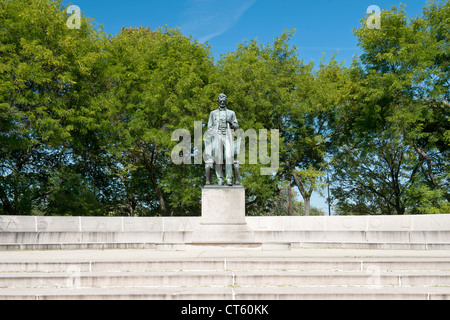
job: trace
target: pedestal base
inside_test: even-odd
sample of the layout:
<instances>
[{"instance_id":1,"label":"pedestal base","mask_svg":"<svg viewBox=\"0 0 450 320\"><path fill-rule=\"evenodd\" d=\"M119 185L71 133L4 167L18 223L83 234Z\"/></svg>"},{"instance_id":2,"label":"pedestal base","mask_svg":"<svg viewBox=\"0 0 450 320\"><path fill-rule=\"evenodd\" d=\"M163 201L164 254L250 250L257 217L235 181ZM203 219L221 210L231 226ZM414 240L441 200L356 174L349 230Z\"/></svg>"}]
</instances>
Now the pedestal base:
<instances>
[{"instance_id":1,"label":"pedestal base","mask_svg":"<svg viewBox=\"0 0 450 320\"><path fill-rule=\"evenodd\" d=\"M192 243L218 243L222 244L231 243L253 243L255 240L254 232L249 228L245 219L245 188L241 186L207 186L202 189L202 217L199 228L193 234Z\"/></svg>"}]
</instances>

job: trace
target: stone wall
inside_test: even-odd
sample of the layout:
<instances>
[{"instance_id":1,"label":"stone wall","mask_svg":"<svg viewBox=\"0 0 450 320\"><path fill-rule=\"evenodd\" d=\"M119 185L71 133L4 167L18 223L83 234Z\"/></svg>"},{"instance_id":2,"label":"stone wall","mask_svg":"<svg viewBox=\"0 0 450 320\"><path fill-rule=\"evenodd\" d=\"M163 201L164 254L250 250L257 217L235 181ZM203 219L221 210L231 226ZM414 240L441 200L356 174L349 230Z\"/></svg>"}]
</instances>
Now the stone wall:
<instances>
[{"instance_id":1,"label":"stone wall","mask_svg":"<svg viewBox=\"0 0 450 320\"><path fill-rule=\"evenodd\" d=\"M373 244L379 247L385 244L395 243L408 248L428 248L434 245L445 245L450 247L450 215L424 215L422 216L364 216L302 217L246 217L248 224L255 232L256 242L265 243L289 243L304 247L318 247L322 246L331 247L359 246L363 244ZM200 217L157 217L153 218L143 217L134 218L124 217L45 217L23 216L0 216L0 244L57 244L70 243L74 244L89 243L114 243L181 244L191 242L192 232L198 228L200 221Z\"/></svg>"}]
</instances>

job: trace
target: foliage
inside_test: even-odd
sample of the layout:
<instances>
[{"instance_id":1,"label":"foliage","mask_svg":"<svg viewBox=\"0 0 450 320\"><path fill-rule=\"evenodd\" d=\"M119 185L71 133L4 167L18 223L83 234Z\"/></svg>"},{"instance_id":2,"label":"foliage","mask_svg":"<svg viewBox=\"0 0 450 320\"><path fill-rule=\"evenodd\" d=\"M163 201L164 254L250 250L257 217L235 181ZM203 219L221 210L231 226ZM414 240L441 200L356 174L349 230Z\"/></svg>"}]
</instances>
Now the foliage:
<instances>
[{"instance_id":1,"label":"foliage","mask_svg":"<svg viewBox=\"0 0 450 320\"><path fill-rule=\"evenodd\" d=\"M97 58L101 55L101 30L94 30L91 19L83 18L81 29L74 31L67 28L65 24L67 17L63 10L62 1L49 1L19 0L11 1L1 0L0 5L0 102L1 107L0 158L1 171L0 184L0 196L4 214L31 214L33 207L46 207L46 198L61 186L52 184L56 177L62 175L60 169L66 164L73 151L71 144L75 142L78 131L87 129L93 121L90 112L90 99L97 91L96 81L99 74L96 65ZM81 209L78 214L84 214ZM65 184L69 189L73 187Z\"/></svg>"},{"instance_id":2,"label":"foliage","mask_svg":"<svg viewBox=\"0 0 450 320\"><path fill-rule=\"evenodd\" d=\"M420 16L409 17L403 5L382 11L382 26L380 30L367 28L365 18L354 32L363 53L347 68L334 57L317 65L301 61L296 47L289 44L295 31L285 31L271 43L261 44L256 39L242 43L214 64L210 47L182 34L174 28L124 28L116 35L106 35L93 19L82 16L81 30L66 27L68 16L61 0L0 0L0 214L13 215L41 214L46 215L170 216L200 215L201 188L205 180L204 166L197 164L174 165L171 160L171 151L178 142L171 139L174 129L187 129L194 138L194 121L202 121L205 127L210 112L217 108L216 97L222 91L228 95L229 108L235 111L243 130L278 129L280 133L280 169L271 176L260 175L262 164L249 164L249 154L241 168L241 180L247 191L247 212L251 215L323 215L322 211L309 207L312 195L330 185L337 214L425 214L448 213L450 209L450 48L449 44L450 2L442 0L429 2ZM252 142L245 142L247 152ZM199 151L192 147L191 156Z\"/></svg>"},{"instance_id":3,"label":"foliage","mask_svg":"<svg viewBox=\"0 0 450 320\"><path fill-rule=\"evenodd\" d=\"M382 13L383 26L382 30L370 30L364 24L355 33L364 52L359 63L355 61L351 73L355 83L361 84L353 90L361 104L352 110L354 116L338 151L334 156L335 180L334 195L343 208L350 208L353 213L359 206L365 214L370 206L375 214L446 213L448 209L449 191L449 154L448 145L444 139L448 126L449 109L446 101L448 94L448 61L441 58L447 53L448 45L447 33L442 32L442 23L448 15L450 7L447 2L430 2L424 10L425 14L414 18L408 18L403 6L393 8Z\"/></svg>"}]
</instances>

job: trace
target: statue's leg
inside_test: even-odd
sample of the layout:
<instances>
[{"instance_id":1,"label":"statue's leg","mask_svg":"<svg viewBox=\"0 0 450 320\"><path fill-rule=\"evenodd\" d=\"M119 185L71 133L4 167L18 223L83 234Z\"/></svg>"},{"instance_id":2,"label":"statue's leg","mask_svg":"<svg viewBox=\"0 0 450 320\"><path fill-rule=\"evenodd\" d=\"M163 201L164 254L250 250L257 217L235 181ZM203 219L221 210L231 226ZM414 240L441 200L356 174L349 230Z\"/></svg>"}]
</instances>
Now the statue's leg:
<instances>
[{"instance_id":1,"label":"statue's leg","mask_svg":"<svg viewBox=\"0 0 450 320\"><path fill-rule=\"evenodd\" d=\"M235 183L236 185L240 185L239 168L239 161L235 160L234 163L234 173Z\"/></svg>"},{"instance_id":2,"label":"statue's leg","mask_svg":"<svg viewBox=\"0 0 450 320\"><path fill-rule=\"evenodd\" d=\"M211 183L211 175L212 165L208 163L206 165L206 185L210 185Z\"/></svg>"},{"instance_id":3,"label":"statue's leg","mask_svg":"<svg viewBox=\"0 0 450 320\"><path fill-rule=\"evenodd\" d=\"M220 186L224 184L223 169L223 164L216 164L216 174L218 181L218 185Z\"/></svg>"},{"instance_id":4,"label":"statue's leg","mask_svg":"<svg viewBox=\"0 0 450 320\"><path fill-rule=\"evenodd\" d=\"M233 155L234 149L232 148L233 144L233 142L227 137L226 139L225 137L224 145L225 161L226 177L227 185L233 185L233 178L232 180L233 172Z\"/></svg>"},{"instance_id":5,"label":"statue's leg","mask_svg":"<svg viewBox=\"0 0 450 320\"><path fill-rule=\"evenodd\" d=\"M224 140L226 140L223 136L219 135L218 143L215 156L216 171L216 175L218 180L218 185L223 185L224 183Z\"/></svg>"},{"instance_id":6,"label":"statue's leg","mask_svg":"<svg viewBox=\"0 0 450 320\"><path fill-rule=\"evenodd\" d=\"M227 164L226 167L226 177L227 185L232 186L233 184L232 174L233 166L232 164Z\"/></svg>"}]
</instances>

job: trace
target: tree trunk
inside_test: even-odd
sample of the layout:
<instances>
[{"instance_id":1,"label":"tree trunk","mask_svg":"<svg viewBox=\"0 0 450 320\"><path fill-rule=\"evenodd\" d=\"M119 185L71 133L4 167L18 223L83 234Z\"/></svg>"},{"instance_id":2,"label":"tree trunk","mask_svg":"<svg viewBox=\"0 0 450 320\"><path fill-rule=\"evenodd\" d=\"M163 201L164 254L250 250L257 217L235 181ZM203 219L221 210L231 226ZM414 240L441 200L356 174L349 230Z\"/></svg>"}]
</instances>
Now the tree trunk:
<instances>
[{"instance_id":1,"label":"tree trunk","mask_svg":"<svg viewBox=\"0 0 450 320\"><path fill-rule=\"evenodd\" d=\"M434 177L432 166L432 161L431 157L428 156L426 152L425 152L421 149L415 144L413 144L414 147L417 153L419 154L420 158L424 159L426 161L428 170L428 175L432 183L436 188L441 189L441 187L436 181Z\"/></svg>"},{"instance_id":2,"label":"tree trunk","mask_svg":"<svg viewBox=\"0 0 450 320\"><path fill-rule=\"evenodd\" d=\"M395 208L397 215L404 215L406 210L405 209L404 205L403 207L402 205L399 198L397 198L395 204Z\"/></svg>"},{"instance_id":3,"label":"tree trunk","mask_svg":"<svg viewBox=\"0 0 450 320\"><path fill-rule=\"evenodd\" d=\"M151 180L153 184L154 189L159 202L162 216L168 216L168 211L166 207L165 201L163 195L163 193L161 189L158 185L158 183L155 177L154 178L153 170L151 170L150 173Z\"/></svg>"},{"instance_id":4,"label":"tree trunk","mask_svg":"<svg viewBox=\"0 0 450 320\"><path fill-rule=\"evenodd\" d=\"M159 201L160 205L161 212L162 216L168 216L168 210L167 210L165 202L162 191L161 190L155 181L154 185L155 191Z\"/></svg>"},{"instance_id":5,"label":"tree trunk","mask_svg":"<svg viewBox=\"0 0 450 320\"><path fill-rule=\"evenodd\" d=\"M129 217L134 217L135 213L135 210L138 203L136 200L135 194L134 194L129 197L128 197L126 205Z\"/></svg>"},{"instance_id":6,"label":"tree trunk","mask_svg":"<svg viewBox=\"0 0 450 320\"><path fill-rule=\"evenodd\" d=\"M292 172L294 179L295 182L303 198L305 207L305 216L310 216L310 202L312 193L312 189L308 192L307 193L297 173L296 173L294 169Z\"/></svg>"},{"instance_id":7,"label":"tree trunk","mask_svg":"<svg viewBox=\"0 0 450 320\"><path fill-rule=\"evenodd\" d=\"M17 214L14 209L13 206L9 200L5 197L1 197L1 201L3 205L3 210L6 215L17 215Z\"/></svg>"},{"instance_id":8,"label":"tree trunk","mask_svg":"<svg viewBox=\"0 0 450 320\"><path fill-rule=\"evenodd\" d=\"M138 145L141 149L143 156L145 162L148 170L149 170L150 177L153 184L154 189L159 202L162 216L169 216L168 212L163 195L163 193L161 189L158 185L157 179L155 177L154 172L154 168L158 154L158 146L154 145L152 150L151 151L151 155L150 159L147 158L146 153L142 146Z\"/></svg>"},{"instance_id":9,"label":"tree trunk","mask_svg":"<svg viewBox=\"0 0 450 320\"><path fill-rule=\"evenodd\" d=\"M4 214L9 215L15 215L16 213L14 208L12 204L7 197L5 192L1 189L0 190L0 200L3 206L3 210Z\"/></svg>"},{"instance_id":10,"label":"tree trunk","mask_svg":"<svg viewBox=\"0 0 450 320\"><path fill-rule=\"evenodd\" d=\"M305 198L304 196L305 213L305 216L310 216L310 208L311 198L310 196L306 196Z\"/></svg>"},{"instance_id":11,"label":"tree trunk","mask_svg":"<svg viewBox=\"0 0 450 320\"><path fill-rule=\"evenodd\" d=\"M293 208L292 191L292 186L290 182L289 184L289 215L292 216L293 216Z\"/></svg>"}]
</instances>

